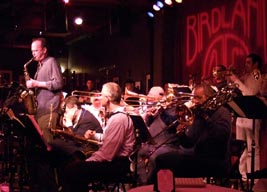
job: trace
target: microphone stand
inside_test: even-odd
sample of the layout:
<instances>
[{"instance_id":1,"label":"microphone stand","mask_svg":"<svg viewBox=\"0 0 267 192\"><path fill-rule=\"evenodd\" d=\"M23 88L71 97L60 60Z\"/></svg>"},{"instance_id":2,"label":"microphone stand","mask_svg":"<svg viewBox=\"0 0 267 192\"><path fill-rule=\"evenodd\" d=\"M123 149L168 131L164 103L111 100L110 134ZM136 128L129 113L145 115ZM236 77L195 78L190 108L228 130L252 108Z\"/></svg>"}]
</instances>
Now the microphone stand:
<instances>
[{"instance_id":1,"label":"microphone stand","mask_svg":"<svg viewBox=\"0 0 267 192\"><path fill-rule=\"evenodd\" d=\"M255 149L256 145L255 140L255 118L253 118L252 127L252 136L251 151L251 173L253 174L255 170L254 166L255 164ZM254 176L251 177L251 182L249 190L250 191L252 192L254 190L252 190L254 183Z\"/></svg>"}]
</instances>

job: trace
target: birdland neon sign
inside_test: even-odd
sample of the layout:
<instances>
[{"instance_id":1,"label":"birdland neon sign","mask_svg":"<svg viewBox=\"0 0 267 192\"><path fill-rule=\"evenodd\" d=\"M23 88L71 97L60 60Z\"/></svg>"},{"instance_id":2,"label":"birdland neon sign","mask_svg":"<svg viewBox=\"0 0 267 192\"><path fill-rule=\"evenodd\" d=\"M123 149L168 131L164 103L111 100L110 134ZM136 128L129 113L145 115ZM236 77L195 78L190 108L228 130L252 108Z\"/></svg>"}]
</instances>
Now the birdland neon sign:
<instances>
[{"instance_id":1,"label":"birdland neon sign","mask_svg":"<svg viewBox=\"0 0 267 192\"><path fill-rule=\"evenodd\" d=\"M227 66L237 66L243 63L245 56L251 51L262 49L261 53L266 61L267 55L267 45L266 40L267 36L266 23L266 0L234 0L229 3L219 7L215 7L208 11L200 12L186 17L186 41L185 43L186 67L192 69L201 67L202 71L202 76L206 76L211 73L212 67L217 64L223 64Z\"/></svg>"}]
</instances>

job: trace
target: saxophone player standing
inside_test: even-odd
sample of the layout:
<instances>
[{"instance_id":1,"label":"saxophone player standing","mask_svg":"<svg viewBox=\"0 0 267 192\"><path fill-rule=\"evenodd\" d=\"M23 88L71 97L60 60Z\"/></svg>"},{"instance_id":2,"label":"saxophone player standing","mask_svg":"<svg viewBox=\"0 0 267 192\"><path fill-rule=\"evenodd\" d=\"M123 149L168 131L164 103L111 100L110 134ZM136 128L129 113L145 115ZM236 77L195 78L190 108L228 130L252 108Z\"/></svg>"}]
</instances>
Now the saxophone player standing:
<instances>
[{"instance_id":1,"label":"saxophone player standing","mask_svg":"<svg viewBox=\"0 0 267 192\"><path fill-rule=\"evenodd\" d=\"M63 81L60 65L59 64L54 57L49 56L48 51L47 43L46 39L42 38L37 38L32 40L31 46L31 50L34 60L38 62L38 67L34 77L34 79L27 80L26 83L27 88L34 88L37 101L38 105L37 106L37 111L35 117L39 125L43 132L44 136L48 143L52 140L52 135L49 130L49 122L51 127L55 127L57 122L58 117L60 110L60 104L62 95ZM50 118L51 106L53 106L52 111L52 121Z\"/></svg>"}]
</instances>

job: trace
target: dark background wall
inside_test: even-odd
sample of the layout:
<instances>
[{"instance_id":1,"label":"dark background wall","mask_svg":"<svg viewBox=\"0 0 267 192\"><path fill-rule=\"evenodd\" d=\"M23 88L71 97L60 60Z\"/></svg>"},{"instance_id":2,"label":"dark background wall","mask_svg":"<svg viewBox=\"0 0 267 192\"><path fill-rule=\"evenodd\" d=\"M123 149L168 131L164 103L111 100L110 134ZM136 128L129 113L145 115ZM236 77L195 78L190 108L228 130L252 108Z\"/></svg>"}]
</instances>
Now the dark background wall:
<instances>
[{"instance_id":1,"label":"dark background wall","mask_svg":"<svg viewBox=\"0 0 267 192\"><path fill-rule=\"evenodd\" d=\"M88 35L84 34L71 40L49 37L49 41L54 49L54 54L59 60L64 69L67 83L71 83L73 77L75 81L73 87L78 87L84 84L87 77L95 77L100 86L103 81L116 79L122 85L127 78L131 78L135 81L140 81L142 86L143 91L146 91L147 75L150 74L151 78L149 86L156 85L162 85L166 82L170 82L182 84L187 84L189 75L193 75L194 78L198 80L210 77L212 67L217 64L223 64L230 68L242 69L244 58L249 52L255 52L261 55L265 63L267 59L267 43L266 36L267 32L266 9L267 4L265 0L226 0L214 1L202 0L198 1L192 0L187 0L180 4L165 8L156 14L154 20L148 20L144 12L133 18L122 17L121 22L111 23L109 32L105 34ZM11 42L10 47L0 47L1 66L1 70L12 70L13 74L13 80L18 81L23 71L23 64L31 57L30 48L30 37L27 45L20 47L14 47ZM109 68L108 73L104 69ZM72 77L74 71L76 76Z\"/></svg>"},{"instance_id":2,"label":"dark background wall","mask_svg":"<svg viewBox=\"0 0 267 192\"><path fill-rule=\"evenodd\" d=\"M112 81L113 78L118 79L121 86L128 77L136 81L140 81L144 82L146 74L150 73L149 69L150 61L150 35L146 18L145 18L132 26L131 30L128 34L124 35L117 33L99 37L86 37L69 45L69 68L72 72L74 70L77 72L87 72L89 76L97 79L102 82L105 81Z\"/></svg>"}]
</instances>

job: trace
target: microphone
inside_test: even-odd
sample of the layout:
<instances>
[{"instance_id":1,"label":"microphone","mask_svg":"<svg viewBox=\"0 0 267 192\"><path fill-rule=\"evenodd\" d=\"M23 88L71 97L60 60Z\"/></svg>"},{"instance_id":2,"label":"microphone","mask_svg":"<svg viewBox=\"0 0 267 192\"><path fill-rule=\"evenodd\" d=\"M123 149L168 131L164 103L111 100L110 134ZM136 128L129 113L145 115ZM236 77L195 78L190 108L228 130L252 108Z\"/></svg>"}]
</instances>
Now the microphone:
<instances>
[{"instance_id":1,"label":"microphone","mask_svg":"<svg viewBox=\"0 0 267 192\"><path fill-rule=\"evenodd\" d=\"M98 69L99 72L109 70L115 69L116 67L116 65L112 65L110 66L106 66Z\"/></svg>"}]
</instances>

